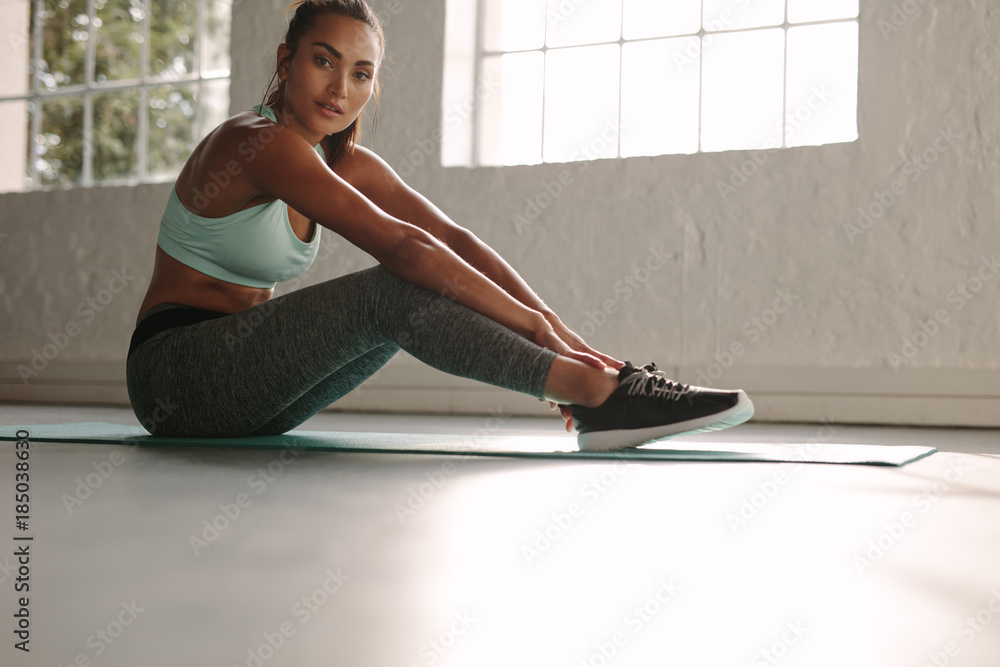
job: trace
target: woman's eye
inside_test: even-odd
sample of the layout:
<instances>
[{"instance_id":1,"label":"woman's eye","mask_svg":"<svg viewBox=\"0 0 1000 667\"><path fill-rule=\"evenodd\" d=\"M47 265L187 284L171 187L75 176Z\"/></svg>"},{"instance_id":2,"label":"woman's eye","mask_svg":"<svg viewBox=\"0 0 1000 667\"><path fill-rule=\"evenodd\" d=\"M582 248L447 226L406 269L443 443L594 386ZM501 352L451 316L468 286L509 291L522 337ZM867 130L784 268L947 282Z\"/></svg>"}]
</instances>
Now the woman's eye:
<instances>
[{"instance_id":1,"label":"woman's eye","mask_svg":"<svg viewBox=\"0 0 1000 667\"><path fill-rule=\"evenodd\" d=\"M316 57L316 62L321 65L325 66L330 64L329 60L323 57L319 56Z\"/></svg>"},{"instance_id":2,"label":"woman's eye","mask_svg":"<svg viewBox=\"0 0 1000 667\"><path fill-rule=\"evenodd\" d=\"M361 80L366 81L372 78L370 75L364 72L359 72L355 75L358 76Z\"/></svg>"}]
</instances>

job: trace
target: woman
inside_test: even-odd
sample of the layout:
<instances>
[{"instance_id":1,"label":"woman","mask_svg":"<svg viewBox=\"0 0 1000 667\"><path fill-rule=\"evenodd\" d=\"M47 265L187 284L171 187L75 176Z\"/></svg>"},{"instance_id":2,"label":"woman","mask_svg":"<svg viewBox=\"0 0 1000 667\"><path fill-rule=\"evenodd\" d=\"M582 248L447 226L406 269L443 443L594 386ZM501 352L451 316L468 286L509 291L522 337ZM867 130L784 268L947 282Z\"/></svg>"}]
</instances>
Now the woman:
<instances>
[{"instance_id":1,"label":"woman","mask_svg":"<svg viewBox=\"0 0 1000 667\"><path fill-rule=\"evenodd\" d=\"M440 370L529 394L560 405L564 418L578 428L581 449L615 449L681 433L735 425L749 419L754 408L743 392L695 388L672 382L652 365L637 369L591 348L553 313L501 257L407 186L379 156L357 145L360 113L372 96L385 44L378 20L363 0L307 0L299 3L277 55L276 83L265 104L226 120L198 145L180 173L161 221L152 279L138 316L127 362L128 391L135 414L153 433L169 436L231 437L282 433L292 429L369 378L401 348ZM375 257L380 265L271 299L273 284L299 276L314 260L323 226Z\"/></svg>"}]
</instances>

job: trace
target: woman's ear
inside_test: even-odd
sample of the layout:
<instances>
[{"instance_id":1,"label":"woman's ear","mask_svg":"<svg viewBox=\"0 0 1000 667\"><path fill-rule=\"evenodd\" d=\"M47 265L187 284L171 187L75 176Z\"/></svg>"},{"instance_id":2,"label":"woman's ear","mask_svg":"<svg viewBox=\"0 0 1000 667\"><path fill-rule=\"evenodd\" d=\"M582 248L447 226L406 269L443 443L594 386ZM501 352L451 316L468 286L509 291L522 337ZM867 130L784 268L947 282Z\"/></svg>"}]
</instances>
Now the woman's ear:
<instances>
[{"instance_id":1,"label":"woman's ear","mask_svg":"<svg viewBox=\"0 0 1000 667\"><path fill-rule=\"evenodd\" d=\"M284 81L287 77L288 66L290 61L289 57L290 51L286 45L283 43L279 45L277 52L277 73L280 80Z\"/></svg>"}]
</instances>

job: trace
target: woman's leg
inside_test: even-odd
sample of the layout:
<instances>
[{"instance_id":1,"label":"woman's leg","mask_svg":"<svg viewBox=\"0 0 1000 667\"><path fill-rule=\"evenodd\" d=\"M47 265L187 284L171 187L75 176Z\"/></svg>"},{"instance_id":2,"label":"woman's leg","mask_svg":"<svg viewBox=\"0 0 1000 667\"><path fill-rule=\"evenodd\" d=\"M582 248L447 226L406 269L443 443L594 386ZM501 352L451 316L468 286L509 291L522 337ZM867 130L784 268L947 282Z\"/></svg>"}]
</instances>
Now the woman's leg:
<instances>
[{"instance_id":1,"label":"woman's leg","mask_svg":"<svg viewBox=\"0 0 1000 667\"><path fill-rule=\"evenodd\" d=\"M384 366L399 349L395 344L387 343L356 359L310 389L291 405L255 431L252 435L270 435L283 433L294 428L362 384Z\"/></svg>"},{"instance_id":2,"label":"woman's leg","mask_svg":"<svg viewBox=\"0 0 1000 667\"><path fill-rule=\"evenodd\" d=\"M556 356L475 311L395 277L380 266L296 291L233 315L168 331L140 346L128 362L129 393L138 418L161 434L221 437L288 430L349 391L371 374L399 347L439 370L540 397L544 395L549 370Z\"/></svg>"}]
</instances>

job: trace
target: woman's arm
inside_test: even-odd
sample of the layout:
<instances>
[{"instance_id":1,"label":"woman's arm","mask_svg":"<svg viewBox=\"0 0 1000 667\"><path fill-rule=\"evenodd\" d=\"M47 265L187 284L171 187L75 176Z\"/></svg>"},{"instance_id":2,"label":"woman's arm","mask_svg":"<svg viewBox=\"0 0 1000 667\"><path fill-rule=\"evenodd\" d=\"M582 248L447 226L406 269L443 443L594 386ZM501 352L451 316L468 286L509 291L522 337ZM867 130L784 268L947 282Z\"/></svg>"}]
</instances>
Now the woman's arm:
<instances>
[{"instance_id":1,"label":"woman's arm","mask_svg":"<svg viewBox=\"0 0 1000 667\"><path fill-rule=\"evenodd\" d=\"M357 146L353 155L345 159L335 170L378 207L390 215L425 230L447 245L457 254L522 303L544 315L553 313L511 267L494 251L471 232L456 224L426 198L403 182L387 163L370 150Z\"/></svg>"},{"instance_id":2,"label":"woman's arm","mask_svg":"<svg viewBox=\"0 0 1000 667\"><path fill-rule=\"evenodd\" d=\"M582 339L566 327L555 312L544 303L523 279L502 257L470 231L456 224L426 198L403 182L390 166L372 151L358 146L352 156L345 158L336 171L379 208L395 218L408 222L426 231L450 248L459 256L519 302L543 315L559 336L572 348L597 357L607 364L620 368L621 362L590 348Z\"/></svg>"},{"instance_id":3,"label":"woman's arm","mask_svg":"<svg viewBox=\"0 0 1000 667\"><path fill-rule=\"evenodd\" d=\"M573 350L563 342L542 314L517 300L469 264L432 234L381 209L340 176L331 171L310 146L300 137L290 132L278 132L253 161L247 163L246 176L252 186L261 192L278 197L294 209L319 224L330 229L372 256L388 270L399 277L461 303L535 342L561 354L595 365L602 364L591 355Z\"/></svg>"}]
</instances>

